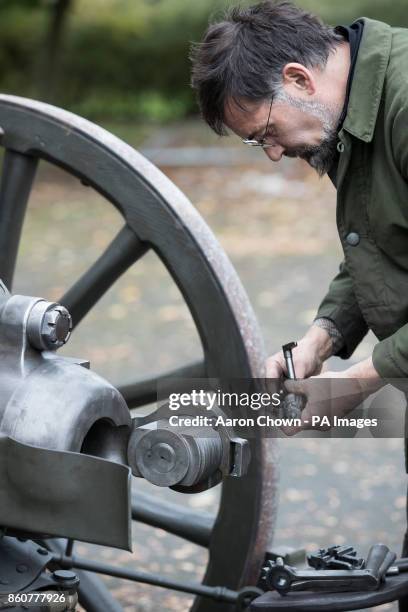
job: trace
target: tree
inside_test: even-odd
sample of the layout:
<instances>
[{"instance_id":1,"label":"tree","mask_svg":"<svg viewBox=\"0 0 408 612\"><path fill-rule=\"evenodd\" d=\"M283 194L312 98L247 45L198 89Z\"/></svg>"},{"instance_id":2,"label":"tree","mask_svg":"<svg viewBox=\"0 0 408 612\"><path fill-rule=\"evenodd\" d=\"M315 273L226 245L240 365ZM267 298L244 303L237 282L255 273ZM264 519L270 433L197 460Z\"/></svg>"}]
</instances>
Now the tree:
<instances>
[{"instance_id":1,"label":"tree","mask_svg":"<svg viewBox=\"0 0 408 612\"><path fill-rule=\"evenodd\" d=\"M38 83L37 89L42 100L53 102L56 99L60 69L61 53L64 34L67 22L69 12L73 4L72 0L0 0L0 11L5 11L12 8L19 8L29 10L39 10L43 9L47 12L46 17L46 24L42 48L38 51L37 72L34 78Z\"/></svg>"}]
</instances>

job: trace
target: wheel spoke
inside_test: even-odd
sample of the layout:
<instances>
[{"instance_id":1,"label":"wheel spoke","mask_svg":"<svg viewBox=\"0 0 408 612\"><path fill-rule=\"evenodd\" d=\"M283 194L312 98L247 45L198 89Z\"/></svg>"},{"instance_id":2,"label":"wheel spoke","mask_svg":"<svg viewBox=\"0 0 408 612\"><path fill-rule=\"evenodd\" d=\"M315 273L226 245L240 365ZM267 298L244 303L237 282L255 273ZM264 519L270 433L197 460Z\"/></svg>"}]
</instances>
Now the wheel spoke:
<instances>
[{"instance_id":1,"label":"wheel spoke","mask_svg":"<svg viewBox=\"0 0 408 612\"><path fill-rule=\"evenodd\" d=\"M190 542L208 548L212 529L215 521L215 517L209 513L196 511L192 512L191 508L166 501L145 493L138 491L132 493L132 518L137 521L161 529L178 536Z\"/></svg>"},{"instance_id":2,"label":"wheel spoke","mask_svg":"<svg viewBox=\"0 0 408 612\"><path fill-rule=\"evenodd\" d=\"M124 226L104 252L85 274L67 291L60 301L69 311L72 317L74 326L76 326L120 276L136 261L144 255L149 248L147 243L142 242L128 226Z\"/></svg>"},{"instance_id":3,"label":"wheel spoke","mask_svg":"<svg viewBox=\"0 0 408 612\"><path fill-rule=\"evenodd\" d=\"M136 408L157 401L158 386L162 390L166 389L166 393L171 393L180 391L180 379L190 379L207 378L205 361L200 361L166 373L160 376L147 379L130 384L117 387L126 401L129 408Z\"/></svg>"},{"instance_id":4,"label":"wheel spoke","mask_svg":"<svg viewBox=\"0 0 408 612\"><path fill-rule=\"evenodd\" d=\"M5 150L0 189L0 278L11 291L16 259L22 227L27 204L35 174L38 161L36 158L9 150Z\"/></svg>"}]
</instances>

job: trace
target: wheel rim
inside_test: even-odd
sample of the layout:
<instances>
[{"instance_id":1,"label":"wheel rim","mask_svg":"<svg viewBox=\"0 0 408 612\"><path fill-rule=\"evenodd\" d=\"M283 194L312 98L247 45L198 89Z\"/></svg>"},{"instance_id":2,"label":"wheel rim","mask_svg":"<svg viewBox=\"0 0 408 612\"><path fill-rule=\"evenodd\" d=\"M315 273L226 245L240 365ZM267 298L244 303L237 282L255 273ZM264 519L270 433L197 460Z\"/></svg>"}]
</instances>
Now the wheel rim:
<instances>
[{"instance_id":1,"label":"wheel rim","mask_svg":"<svg viewBox=\"0 0 408 612\"><path fill-rule=\"evenodd\" d=\"M76 326L120 275L151 247L159 256L178 286L195 322L204 351L204 363L194 366L194 377L255 378L263 376L264 353L261 339L253 312L239 280L227 257L202 219L184 195L156 168L133 149L103 129L75 115L49 105L26 99L2 95L0 99L0 128L4 131L1 144L6 150L0 190L0 277L11 287L22 224L38 159L43 159L62 168L91 186L116 207L126 223L103 254L85 275L67 291L60 301L70 310ZM204 581L208 584L221 584L233 589L256 581L267 545L270 541L276 515L276 449L274 440L255 439L250 441L252 457L249 473L241 479L227 479L223 485L219 510L209 544L210 559ZM212 603L198 597L193 606L194 612L204 612L211 609ZM220 610L230 607L218 605Z\"/></svg>"}]
</instances>

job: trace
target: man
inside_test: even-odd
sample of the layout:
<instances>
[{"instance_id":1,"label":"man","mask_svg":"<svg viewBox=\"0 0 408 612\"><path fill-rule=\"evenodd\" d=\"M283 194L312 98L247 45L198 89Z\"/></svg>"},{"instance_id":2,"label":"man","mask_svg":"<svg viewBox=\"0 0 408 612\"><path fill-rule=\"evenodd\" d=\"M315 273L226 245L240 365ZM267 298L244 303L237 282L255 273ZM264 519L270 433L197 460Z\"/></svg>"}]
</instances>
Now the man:
<instances>
[{"instance_id":1,"label":"man","mask_svg":"<svg viewBox=\"0 0 408 612\"><path fill-rule=\"evenodd\" d=\"M304 158L321 176L327 172L337 187L338 210L336 219L345 258L318 311L316 319L293 353L296 372L299 378L319 375L324 361L332 355L348 358L370 328L379 340L371 357L341 372L343 378L373 379L403 377L408 374L408 73L408 31L367 19L360 19L349 27L331 28L289 2L266 1L248 8L233 8L224 20L209 27L201 44L194 48L192 85L196 89L203 117L216 133L224 136L228 129L252 146L262 146L270 160L277 162L284 156ZM283 355L280 351L268 359L267 375L276 379L287 372ZM339 375L330 371L325 377Z\"/></svg>"},{"instance_id":2,"label":"man","mask_svg":"<svg viewBox=\"0 0 408 612\"><path fill-rule=\"evenodd\" d=\"M315 321L293 352L295 369L299 379L314 376L336 377L339 373L320 374L323 362L332 355L349 358L368 330L372 330L379 340L371 357L341 372L342 378L378 380L382 378L402 378L408 374L408 30L393 28L383 23L363 18L348 27L331 28L289 2L266 1L247 8L233 8L224 20L209 27L201 44L194 48L192 85L196 89L203 117L217 134L224 135L230 130L250 145L263 147L267 156L277 163L283 156L303 158L321 175L328 173L337 188L337 224L345 258L319 308ZM267 375L278 379L287 372L281 351L268 359ZM400 610L408 610L408 601L400 601ZM408 540L406 535L403 553L408 556Z\"/></svg>"}]
</instances>

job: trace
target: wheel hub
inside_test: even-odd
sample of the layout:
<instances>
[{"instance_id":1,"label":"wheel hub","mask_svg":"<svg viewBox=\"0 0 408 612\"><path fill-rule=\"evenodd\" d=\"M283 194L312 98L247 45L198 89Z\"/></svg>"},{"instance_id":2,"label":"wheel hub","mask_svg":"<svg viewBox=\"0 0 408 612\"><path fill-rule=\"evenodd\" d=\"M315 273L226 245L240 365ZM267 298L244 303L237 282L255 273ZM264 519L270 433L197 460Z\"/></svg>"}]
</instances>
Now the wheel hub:
<instances>
[{"instance_id":1,"label":"wheel hub","mask_svg":"<svg viewBox=\"0 0 408 612\"><path fill-rule=\"evenodd\" d=\"M44 455L43 473L39 472L33 476L39 483L52 475L52 459L58 457L51 452L78 453L79 467L82 474L76 494L84 498L89 494L90 483L86 457L91 455L99 464L98 485L103 489L115 488L110 469L108 463L113 462L122 466L118 483L123 486L127 480L131 469L134 476L145 478L157 486L176 487L181 491L192 492L197 487L202 490L218 483L223 476L244 474L249 462L249 450L246 441L231 436L224 427L212 432L212 437L204 438L200 430L181 433L169 429L169 412L166 405L147 417L132 419L123 397L112 385L88 369L88 362L56 356L56 349L68 339L71 329L71 318L67 309L56 303L25 296L12 296L1 284L0 315L0 344L3 355L0 367L0 435L11 437L30 454L29 445L36 447L26 469L22 467L22 484L0 479L0 488L6 501L0 512L0 525L8 527L16 525L15 507L12 512L7 500L26 495L28 505L30 493L21 489L25 480L33 477L32 468L41 449L49 453ZM28 517L19 519L26 529L36 531L38 525L45 525L50 534L74 537L102 543L107 540L96 520L96 527L77 530L53 520L52 502L59 504L59 517L64 517L69 509L65 502L71 496L69 479L62 478L56 491L46 493L52 511L45 512L42 504L39 517L35 510ZM111 539L118 546L130 547L127 538L123 541L123 525L117 536L113 525ZM130 513L129 491L119 502L122 516ZM65 458L67 470L71 458L68 454ZM105 506L100 498L101 510Z\"/></svg>"},{"instance_id":2,"label":"wheel hub","mask_svg":"<svg viewBox=\"0 0 408 612\"><path fill-rule=\"evenodd\" d=\"M70 336L72 328L72 319L67 309L59 304L48 302L43 300L36 303L31 310L27 323L27 331L30 344L35 348L39 350L55 350L63 346L68 340Z\"/></svg>"}]
</instances>

